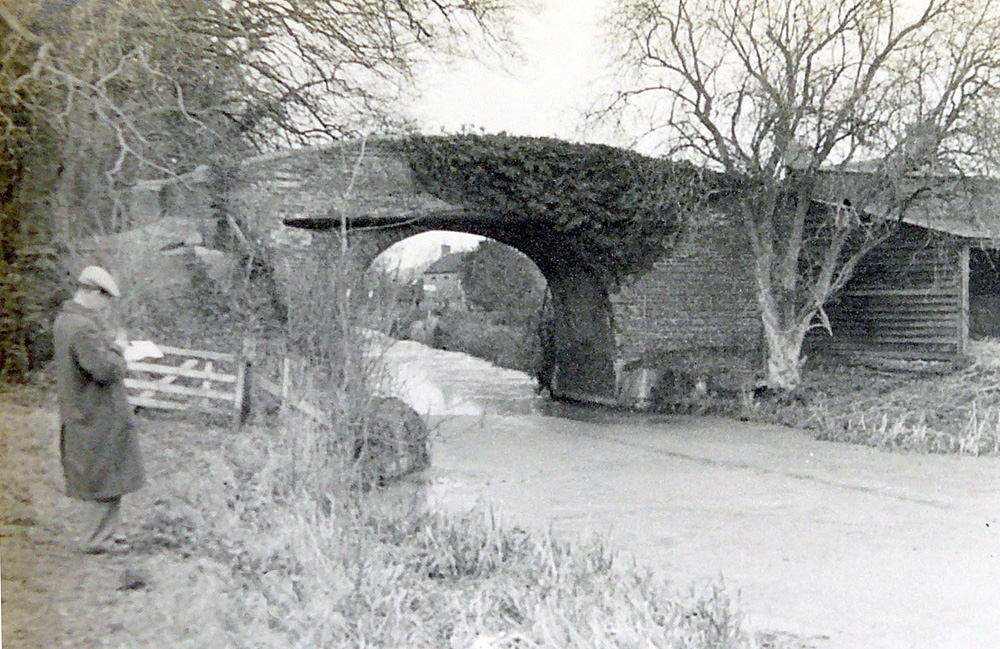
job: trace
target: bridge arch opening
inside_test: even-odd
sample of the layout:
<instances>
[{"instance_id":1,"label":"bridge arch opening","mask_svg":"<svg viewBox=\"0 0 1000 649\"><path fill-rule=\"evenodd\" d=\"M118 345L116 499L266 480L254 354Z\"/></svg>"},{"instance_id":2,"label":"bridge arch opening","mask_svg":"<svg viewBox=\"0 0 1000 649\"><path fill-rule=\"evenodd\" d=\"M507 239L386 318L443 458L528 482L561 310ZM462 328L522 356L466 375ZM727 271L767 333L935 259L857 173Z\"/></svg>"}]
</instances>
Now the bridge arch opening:
<instances>
[{"instance_id":1,"label":"bridge arch opening","mask_svg":"<svg viewBox=\"0 0 1000 649\"><path fill-rule=\"evenodd\" d=\"M435 229L485 236L515 248L533 261L548 283L554 317L551 337L554 363L551 381L553 396L591 402L618 403L617 341L611 300L625 280L649 268L673 243L695 195L703 195L704 178L699 170L600 145L577 144L542 138L457 135L437 137L414 136L400 140L348 142L265 159L247 175L245 184L257 188L248 202L252 215L267 219L278 213L282 227L324 231L319 253L335 251L338 233L347 233L353 260L365 269L384 249L411 236ZM262 186L275 186L275 195L265 204L258 200ZM318 267L329 263L330 257L317 260Z\"/></svg>"},{"instance_id":2,"label":"bridge arch opening","mask_svg":"<svg viewBox=\"0 0 1000 649\"><path fill-rule=\"evenodd\" d=\"M541 386L547 388L553 397L593 402L614 403L617 385L615 370L615 343L610 290L603 275L589 266L584 258L567 246L552 245L551 239L524 227L513 228L481 227L476 220L470 220L464 227L442 228L423 224L355 231L352 248L354 257L366 271L366 281L372 284L366 291L378 292L372 270L391 266L398 253L393 251L394 246L407 241L421 241L416 237L429 233L427 240L432 241L446 232L475 236L468 242L485 242L515 251L516 256L530 262L529 267L546 286L540 291L544 304L538 306L534 322L536 336L534 373ZM396 322L396 334L408 335L409 322ZM383 284L387 278L381 272Z\"/></svg>"},{"instance_id":3,"label":"bridge arch opening","mask_svg":"<svg viewBox=\"0 0 1000 649\"><path fill-rule=\"evenodd\" d=\"M728 180L685 163L677 163L607 146L519 136L460 134L455 135L356 140L262 154L223 171L200 168L185 178L183 200L205 217L233 228L233 240L257 254L274 278L275 293L289 312L288 334L309 340L326 335L308 323L310 312L335 302L335 316L345 322L342 298L348 288L356 290L358 277L382 251L402 240L424 232L442 230L485 236L517 249L533 261L548 283L554 315L552 395L591 402L618 404L620 372L633 357L634 347L648 336L645 306L622 302L623 290L645 274L677 243L685 225L706 196L731 188ZM145 217L165 208L162 183L135 189L131 202ZM316 298L333 284L337 300Z\"/></svg>"},{"instance_id":4,"label":"bridge arch opening","mask_svg":"<svg viewBox=\"0 0 1000 649\"><path fill-rule=\"evenodd\" d=\"M377 322L381 332L397 339L409 339L440 349L467 353L490 361L495 365L527 373L546 387L551 371L551 354L542 349L543 332L550 328L553 317L547 281L533 261L515 248L484 236L444 231L431 231L409 237L390 246L375 257L364 273L364 295L371 322Z\"/></svg>"}]
</instances>

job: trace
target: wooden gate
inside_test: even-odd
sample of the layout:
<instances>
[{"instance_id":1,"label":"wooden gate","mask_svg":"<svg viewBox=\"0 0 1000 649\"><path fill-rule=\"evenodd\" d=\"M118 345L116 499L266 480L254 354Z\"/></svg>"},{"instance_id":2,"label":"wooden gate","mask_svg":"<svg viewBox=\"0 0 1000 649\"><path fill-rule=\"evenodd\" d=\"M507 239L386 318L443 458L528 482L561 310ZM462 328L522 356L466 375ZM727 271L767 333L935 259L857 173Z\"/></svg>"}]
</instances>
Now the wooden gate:
<instances>
[{"instance_id":1,"label":"wooden gate","mask_svg":"<svg viewBox=\"0 0 1000 649\"><path fill-rule=\"evenodd\" d=\"M249 392L251 363L247 357L222 352L195 350L158 345L164 357L151 360L129 361L125 383L131 404L137 407L174 411L194 411L231 416L235 426L242 424L248 415L250 407Z\"/></svg>"}]
</instances>

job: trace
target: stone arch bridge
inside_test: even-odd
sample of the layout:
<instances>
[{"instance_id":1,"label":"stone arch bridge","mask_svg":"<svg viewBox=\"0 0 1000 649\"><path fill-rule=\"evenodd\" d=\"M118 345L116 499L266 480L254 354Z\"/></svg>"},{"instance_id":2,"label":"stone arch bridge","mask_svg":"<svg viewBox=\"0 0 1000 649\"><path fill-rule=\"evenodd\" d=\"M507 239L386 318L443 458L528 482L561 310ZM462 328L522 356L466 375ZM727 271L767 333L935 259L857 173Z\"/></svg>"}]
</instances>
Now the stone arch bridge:
<instances>
[{"instance_id":1,"label":"stone arch bridge","mask_svg":"<svg viewBox=\"0 0 1000 649\"><path fill-rule=\"evenodd\" d=\"M533 260L549 284L555 316L550 354L553 361L552 396L608 404L624 404L643 396L631 370L645 355L700 346L722 347L756 345L759 340L759 327L745 251L737 229L717 215L710 215L649 270L622 283L609 281L592 260L592 252L571 237L554 237L548 224L484 216L465 207L441 201L419 187L404 156L386 142L351 143L284 151L252 157L224 176L205 167L176 180L140 182L133 190L133 218L141 224L165 215L201 218L209 230L230 217L263 246L289 309L294 309L303 277L339 262L341 226L345 218L353 263L365 269L383 250L414 235L437 229L482 235L518 249Z\"/></svg>"}]
</instances>

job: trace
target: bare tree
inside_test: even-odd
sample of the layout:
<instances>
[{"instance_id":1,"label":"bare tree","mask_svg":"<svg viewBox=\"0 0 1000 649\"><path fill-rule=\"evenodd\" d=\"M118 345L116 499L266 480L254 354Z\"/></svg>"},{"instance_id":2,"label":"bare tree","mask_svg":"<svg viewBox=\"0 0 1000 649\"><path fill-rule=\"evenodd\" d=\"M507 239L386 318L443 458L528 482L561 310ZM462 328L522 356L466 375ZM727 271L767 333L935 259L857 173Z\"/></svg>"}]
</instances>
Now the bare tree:
<instances>
[{"instance_id":1,"label":"bare tree","mask_svg":"<svg viewBox=\"0 0 1000 649\"><path fill-rule=\"evenodd\" d=\"M117 191L140 177L165 177L219 157L236 158L247 151L332 140L402 127L404 122L393 109L393 100L407 83L422 52L439 49L457 53L504 42L502 27L507 0L309 0L279 3L269 0L75 0L57 3L36 1L0 4L0 90L7 100L0 118L9 135L15 109L30 119L37 151L54 163L49 180L55 184L54 200L62 213L77 215L80 209L100 212L100 222L115 225Z\"/></svg>"},{"instance_id":2,"label":"bare tree","mask_svg":"<svg viewBox=\"0 0 1000 649\"><path fill-rule=\"evenodd\" d=\"M926 185L917 177L985 171L994 160L996 104L1000 72L1000 11L992 0L923 0L919 8L907 10L895 0L618 0L608 24L624 71L618 91L597 112L631 128L645 122L644 137L653 139L667 154L690 158L739 179L741 189L731 200L750 241L757 294L768 352L767 379L771 388L790 389L799 385L804 337L813 326L828 328L823 305L849 280L858 261L888 236ZM816 210L817 202L830 197L830 180L850 178L852 203Z\"/></svg>"},{"instance_id":3,"label":"bare tree","mask_svg":"<svg viewBox=\"0 0 1000 649\"><path fill-rule=\"evenodd\" d=\"M508 41L504 21L510 0L72 0L61 1L0 2L0 270L0 297L27 294L12 267L24 268L26 244L67 242L128 227L128 192L136 180L176 176L207 162L222 170L253 152L390 131L408 126L393 103L410 82L416 65L431 52L476 56L485 50L502 51ZM4 298L5 311L0 314L0 349L7 348L4 325L24 329L24 318L5 309L12 301Z\"/></svg>"}]
</instances>

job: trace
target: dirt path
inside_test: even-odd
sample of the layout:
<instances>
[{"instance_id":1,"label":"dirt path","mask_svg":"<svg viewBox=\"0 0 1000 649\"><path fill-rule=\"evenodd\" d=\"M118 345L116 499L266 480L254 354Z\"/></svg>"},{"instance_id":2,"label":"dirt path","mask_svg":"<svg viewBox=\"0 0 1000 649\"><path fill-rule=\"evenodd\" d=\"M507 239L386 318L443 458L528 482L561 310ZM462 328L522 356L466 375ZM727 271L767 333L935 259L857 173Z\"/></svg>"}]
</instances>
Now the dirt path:
<instances>
[{"instance_id":1,"label":"dirt path","mask_svg":"<svg viewBox=\"0 0 1000 649\"><path fill-rule=\"evenodd\" d=\"M0 466L2 526L0 530L0 558L3 582L3 644L10 647L96 646L107 629L91 620L75 615L75 605L81 598L102 597L110 604L114 590L97 595L90 586L96 583L112 582L115 569L108 561L75 553L67 541L72 538L72 526L82 523L81 512L67 499L58 497L57 474L51 447L55 421L49 412L6 404L3 409Z\"/></svg>"},{"instance_id":2,"label":"dirt path","mask_svg":"<svg viewBox=\"0 0 1000 649\"><path fill-rule=\"evenodd\" d=\"M439 428L432 493L443 508L464 509L477 501L491 503L505 520L571 534L610 534L615 546L667 575L679 586L723 576L759 629L786 631L811 639L818 648L860 649L1000 647L1000 461L996 459L890 454L866 448L818 442L801 433L775 427L750 426L722 419L609 415L598 421L576 421L548 416L493 416L446 419Z\"/></svg>"},{"instance_id":3,"label":"dirt path","mask_svg":"<svg viewBox=\"0 0 1000 649\"><path fill-rule=\"evenodd\" d=\"M125 532L137 543L147 546L115 554L95 556L83 553L76 539L87 518L84 506L62 495L55 416L49 403L18 404L0 395L0 571L2 575L2 645L5 649L176 647L198 648L220 646L228 620L218 619L215 604L229 595L221 566L200 557L185 558L174 552L159 552L138 521L148 522L158 514L158 499L170 479L185 480L188 460L177 465L178 453L199 454L197 439L205 437L204 428L176 423L143 421L149 484L142 492L124 498Z\"/></svg>"}]
</instances>

